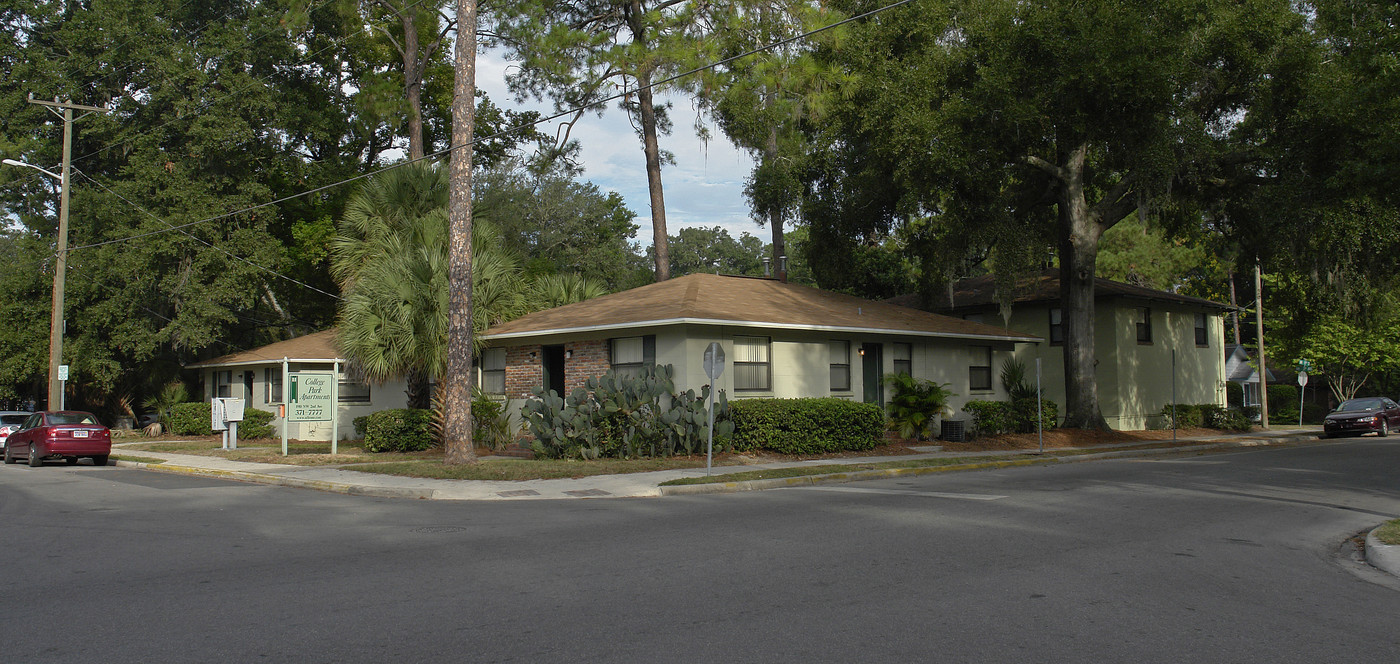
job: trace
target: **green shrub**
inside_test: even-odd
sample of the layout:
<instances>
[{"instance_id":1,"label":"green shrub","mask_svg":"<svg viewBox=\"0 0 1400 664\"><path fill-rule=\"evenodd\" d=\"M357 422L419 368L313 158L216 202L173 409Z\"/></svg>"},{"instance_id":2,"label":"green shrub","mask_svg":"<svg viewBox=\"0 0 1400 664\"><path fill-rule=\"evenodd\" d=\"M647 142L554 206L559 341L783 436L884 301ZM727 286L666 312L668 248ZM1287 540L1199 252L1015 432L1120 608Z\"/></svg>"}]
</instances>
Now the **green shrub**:
<instances>
[{"instance_id":1,"label":"green shrub","mask_svg":"<svg viewBox=\"0 0 1400 664\"><path fill-rule=\"evenodd\" d=\"M169 432L176 435L212 435L216 433L212 427L212 407L210 402L186 402L175 405L170 411L168 418ZM244 420L238 424L238 438L243 439L258 439L274 437L274 430L270 423L274 416L271 412L245 407Z\"/></svg>"},{"instance_id":2,"label":"green shrub","mask_svg":"<svg viewBox=\"0 0 1400 664\"><path fill-rule=\"evenodd\" d=\"M433 441L431 430L431 411L426 409L389 409L372 413L367 418L365 427L364 448L370 452L411 452L429 449Z\"/></svg>"},{"instance_id":3,"label":"green shrub","mask_svg":"<svg viewBox=\"0 0 1400 664\"><path fill-rule=\"evenodd\" d=\"M356 439L363 439L366 434L366 425L368 416L360 416L352 419L352 425Z\"/></svg>"},{"instance_id":4,"label":"green shrub","mask_svg":"<svg viewBox=\"0 0 1400 664\"><path fill-rule=\"evenodd\" d=\"M1243 386L1240 382L1226 381L1226 388L1227 404L1232 407L1240 407L1243 403Z\"/></svg>"},{"instance_id":5,"label":"green shrub","mask_svg":"<svg viewBox=\"0 0 1400 664\"><path fill-rule=\"evenodd\" d=\"M1013 432L1015 425L1011 403L999 401L973 400L963 406L963 410L971 416L974 431L976 436L991 435Z\"/></svg>"},{"instance_id":6,"label":"green shrub","mask_svg":"<svg viewBox=\"0 0 1400 664\"><path fill-rule=\"evenodd\" d=\"M473 439L475 443L493 450L501 450L514 441L514 433L511 428L509 414L505 412L505 403L494 400L478 389L473 388L474 398L472 404Z\"/></svg>"},{"instance_id":7,"label":"green shrub","mask_svg":"<svg viewBox=\"0 0 1400 664\"><path fill-rule=\"evenodd\" d=\"M1298 385L1280 384L1278 385L1268 385L1267 392L1272 414L1276 408L1279 412L1290 408L1294 415L1294 422L1296 420L1300 397Z\"/></svg>"},{"instance_id":8,"label":"green shrub","mask_svg":"<svg viewBox=\"0 0 1400 664\"><path fill-rule=\"evenodd\" d=\"M809 454L872 449L880 443L885 427L885 415L880 405L855 402L834 398L803 398L799 399L748 399L731 402L730 407L734 424L734 446L740 450L766 450L786 454Z\"/></svg>"},{"instance_id":9,"label":"green shrub","mask_svg":"<svg viewBox=\"0 0 1400 664\"><path fill-rule=\"evenodd\" d=\"M1204 414L1198 405L1187 404L1168 404L1162 407L1161 414L1164 421L1164 428L1169 429L1173 428L1182 429L1201 428L1204 424Z\"/></svg>"},{"instance_id":10,"label":"green shrub","mask_svg":"<svg viewBox=\"0 0 1400 664\"><path fill-rule=\"evenodd\" d=\"M1203 427L1222 430L1245 431L1252 427L1251 416L1256 409L1252 407L1231 408L1223 407L1217 404L1176 404L1175 409L1177 421L1177 428L1186 429ZM1172 405L1168 404L1161 411L1166 428L1172 428Z\"/></svg>"},{"instance_id":11,"label":"green shrub","mask_svg":"<svg viewBox=\"0 0 1400 664\"><path fill-rule=\"evenodd\" d=\"M1022 397L1011 402L1011 413L1012 423L1016 431L1023 433L1037 432L1037 398L1033 395L1028 397ZM1052 429L1056 427L1058 419L1058 407L1056 403L1047 399L1041 399L1040 408L1041 426L1045 429Z\"/></svg>"},{"instance_id":12,"label":"green shrub","mask_svg":"<svg viewBox=\"0 0 1400 664\"><path fill-rule=\"evenodd\" d=\"M212 424L211 402L186 402L174 405L169 411L168 420L169 432L176 435L213 435Z\"/></svg>"},{"instance_id":13,"label":"green shrub","mask_svg":"<svg viewBox=\"0 0 1400 664\"><path fill-rule=\"evenodd\" d=\"M947 406L948 397L955 395L947 390L947 384L939 384L928 380L916 379L905 373L892 373L885 376L885 382L891 386L893 394L888 407L891 422L902 438L924 440L936 417L944 413Z\"/></svg>"},{"instance_id":14,"label":"green shrub","mask_svg":"<svg viewBox=\"0 0 1400 664\"><path fill-rule=\"evenodd\" d=\"M270 424L275 415L268 411L250 408L246 408L244 414L244 420L238 424L238 435L240 439L262 439L273 438L275 434L274 429Z\"/></svg>"}]
</instances>

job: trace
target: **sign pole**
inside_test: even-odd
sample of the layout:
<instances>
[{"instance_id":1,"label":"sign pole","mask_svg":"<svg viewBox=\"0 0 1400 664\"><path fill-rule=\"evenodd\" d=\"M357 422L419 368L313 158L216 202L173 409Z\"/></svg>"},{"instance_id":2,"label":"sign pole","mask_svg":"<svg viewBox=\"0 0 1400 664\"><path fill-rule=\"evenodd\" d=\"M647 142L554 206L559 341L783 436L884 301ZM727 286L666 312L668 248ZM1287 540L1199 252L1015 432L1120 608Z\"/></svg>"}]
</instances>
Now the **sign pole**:
<instances>
[{"instance_id":1,"label":"sign pole","mask_svg":"<svg viewBox=\"0 0 1400 664\"><path fill-rule=\"evenodd\" d=\"M283 394L281 395L282 405L282 421L281 432L282 454L284 457L288 455L288 421L290 413L288 394L289 382L289 375L288 358L284 357L282 361L282 382Z\"/></svg>"},{"instance_id":2,"label":"sign pole","mask_svg":"<svg viewBox=\"0 0 1400 664\"><path fill-rule=\"evenodd\" d=\"M704 371L710 380L709 407L709 430L707 444L707 477L711 475L713 448L714 410L715 395L717 388L715 382L724 371L725 363L725 356L722 346L716 342L711 342L704 351L702 363Z\"/></svg>"},{"instance_id":3,"label":"sign pole","mask_svg":"<svg viewBox=\"0 0 1400 664\"><path fill-rule=\"evenodd\" d=\"M1306 367L1298 372L1298 381L1300 388L1299 427L1303 427L1303 415L1305 391L1309 378ZM1310 366L1306 360L1300 362L1300 365Z\"/></svg>"},{"instance_id":4,"label":"sign pole","mask_svg":"<svg viewBox=\"0 0 1400 664\"><path fill-rule=\"evenodd\" d=\"M331 428L331 452L333 455L338 454L338 430L339 412L338 389L340 370L340 361L336 360L334 363L332 382L331 383L332 390L331 409L332 413L331 418L332 423Z\"/></svg>"},{"instance_id":5,"label":"sign pole","mask_svg":"<svg viewBox=\"0 0 1400 664\"><path fill-rule=\"evenodd\" d=\"M1036 362L1037 405L1037 425L1039 440L1039 453L1043 455L1044 449L1043 426L1042 400L1041 369L1042 363L1041 358L1037 357Z\"/></svg>"}]
</instances>

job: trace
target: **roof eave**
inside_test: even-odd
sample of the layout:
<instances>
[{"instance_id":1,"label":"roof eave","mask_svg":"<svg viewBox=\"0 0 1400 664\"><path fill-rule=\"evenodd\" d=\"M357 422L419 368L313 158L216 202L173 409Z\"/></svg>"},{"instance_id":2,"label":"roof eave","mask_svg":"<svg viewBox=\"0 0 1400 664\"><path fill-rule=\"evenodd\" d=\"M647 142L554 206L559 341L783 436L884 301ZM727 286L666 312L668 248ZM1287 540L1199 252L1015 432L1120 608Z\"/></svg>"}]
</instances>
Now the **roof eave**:
<instances>
[{"instance_id":1,"label":"roof eave","mask_svg":"<svg viewBox=\"0 0 1400 664\"><path fill-rule=\"evenodd\" d=\"M568 334L573 334L687 324L755 328L778 328L792 330L877 334L1012 342L1017 343L1041 343L1043 339L1028 335L1013 334L1001 335L954 333L901 329L846 326L831 326L717 319L685 318L676 318L633 322L489 334L482 334L483 340L502 340L521 339Z\"/></svg>"}]
</instances>

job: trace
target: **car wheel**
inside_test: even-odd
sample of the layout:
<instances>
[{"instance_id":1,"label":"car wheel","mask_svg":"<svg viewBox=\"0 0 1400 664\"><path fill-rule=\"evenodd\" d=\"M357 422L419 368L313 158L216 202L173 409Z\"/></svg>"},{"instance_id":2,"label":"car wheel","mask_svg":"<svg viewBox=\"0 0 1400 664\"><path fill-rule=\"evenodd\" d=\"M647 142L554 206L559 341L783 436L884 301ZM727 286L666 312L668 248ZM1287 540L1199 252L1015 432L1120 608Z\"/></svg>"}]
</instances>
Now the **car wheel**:
<instances>
[{"instance_id":1,"label":"car wheel","mask_svg":"<svg viewBox=\"0 0 1400 664\"><path fill-rule=\"evenodd\" d=\"M1378 437L1382 437L1383 438L1388 436L1388 424L1385 420L1381 420L1380 427L1377 433Z\"/></svg>"},{"instance_id":2,"label":"car wheel","mask_svg":"<svg viewBox=\"0 0 1400 664\"><path fill-rule=\"evenodd\" d=\"M92 457L93 464L96 466L103 467L107 466L109 461L109 455L97 455Z\"/></svg>"},{"instance_id":3,"label":"car wheel","mask_svg":"<svg viewBox=\"0 0 1400 664\"><path fill-rule=\"evenodd\" d=\"M30 444L28 458L28 465L31 467L40 467L42 464L42 460L37 451L37 447L32 443Z\"/></svg>"},{"instance_id":4,"label":"car wheel","mask_svg":"<svg viewBox=\"0 0 1400 664\"><path fill-rule=\"evenodd\" d=\"M18 461L12 456L11 452L11 448L7 446L4 452L4 464L13 464Z\"/></svg>"},{"instance_id":5,"label":"car wheel","mask_svg":"<svg viewBox=\"0 0 1400 664\"><path fill-rule=\"evenodd\" d=\"M78 457L64 457L66 465L76 465L78 461Z\"/></svg>"}]
</instances>

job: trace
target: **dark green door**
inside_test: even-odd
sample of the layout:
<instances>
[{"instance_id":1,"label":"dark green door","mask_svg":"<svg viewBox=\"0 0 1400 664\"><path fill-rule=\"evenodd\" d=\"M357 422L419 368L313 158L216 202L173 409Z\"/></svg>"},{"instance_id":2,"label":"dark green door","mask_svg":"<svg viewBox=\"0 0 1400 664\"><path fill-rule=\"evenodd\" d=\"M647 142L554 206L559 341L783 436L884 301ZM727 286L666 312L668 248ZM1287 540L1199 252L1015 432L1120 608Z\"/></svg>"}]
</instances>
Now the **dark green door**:
<instances>
[{"instance_id":1,"label":"dark green door","mask_svg":"<svg viewBox=\"0 0 1400 664\"><path fill-rule=\"evenodd\" d=\"M882 345L866 343L861 346L863 385L863 400L867 403L883 404L883 374Z\"/></svg>"}]
</instances>

